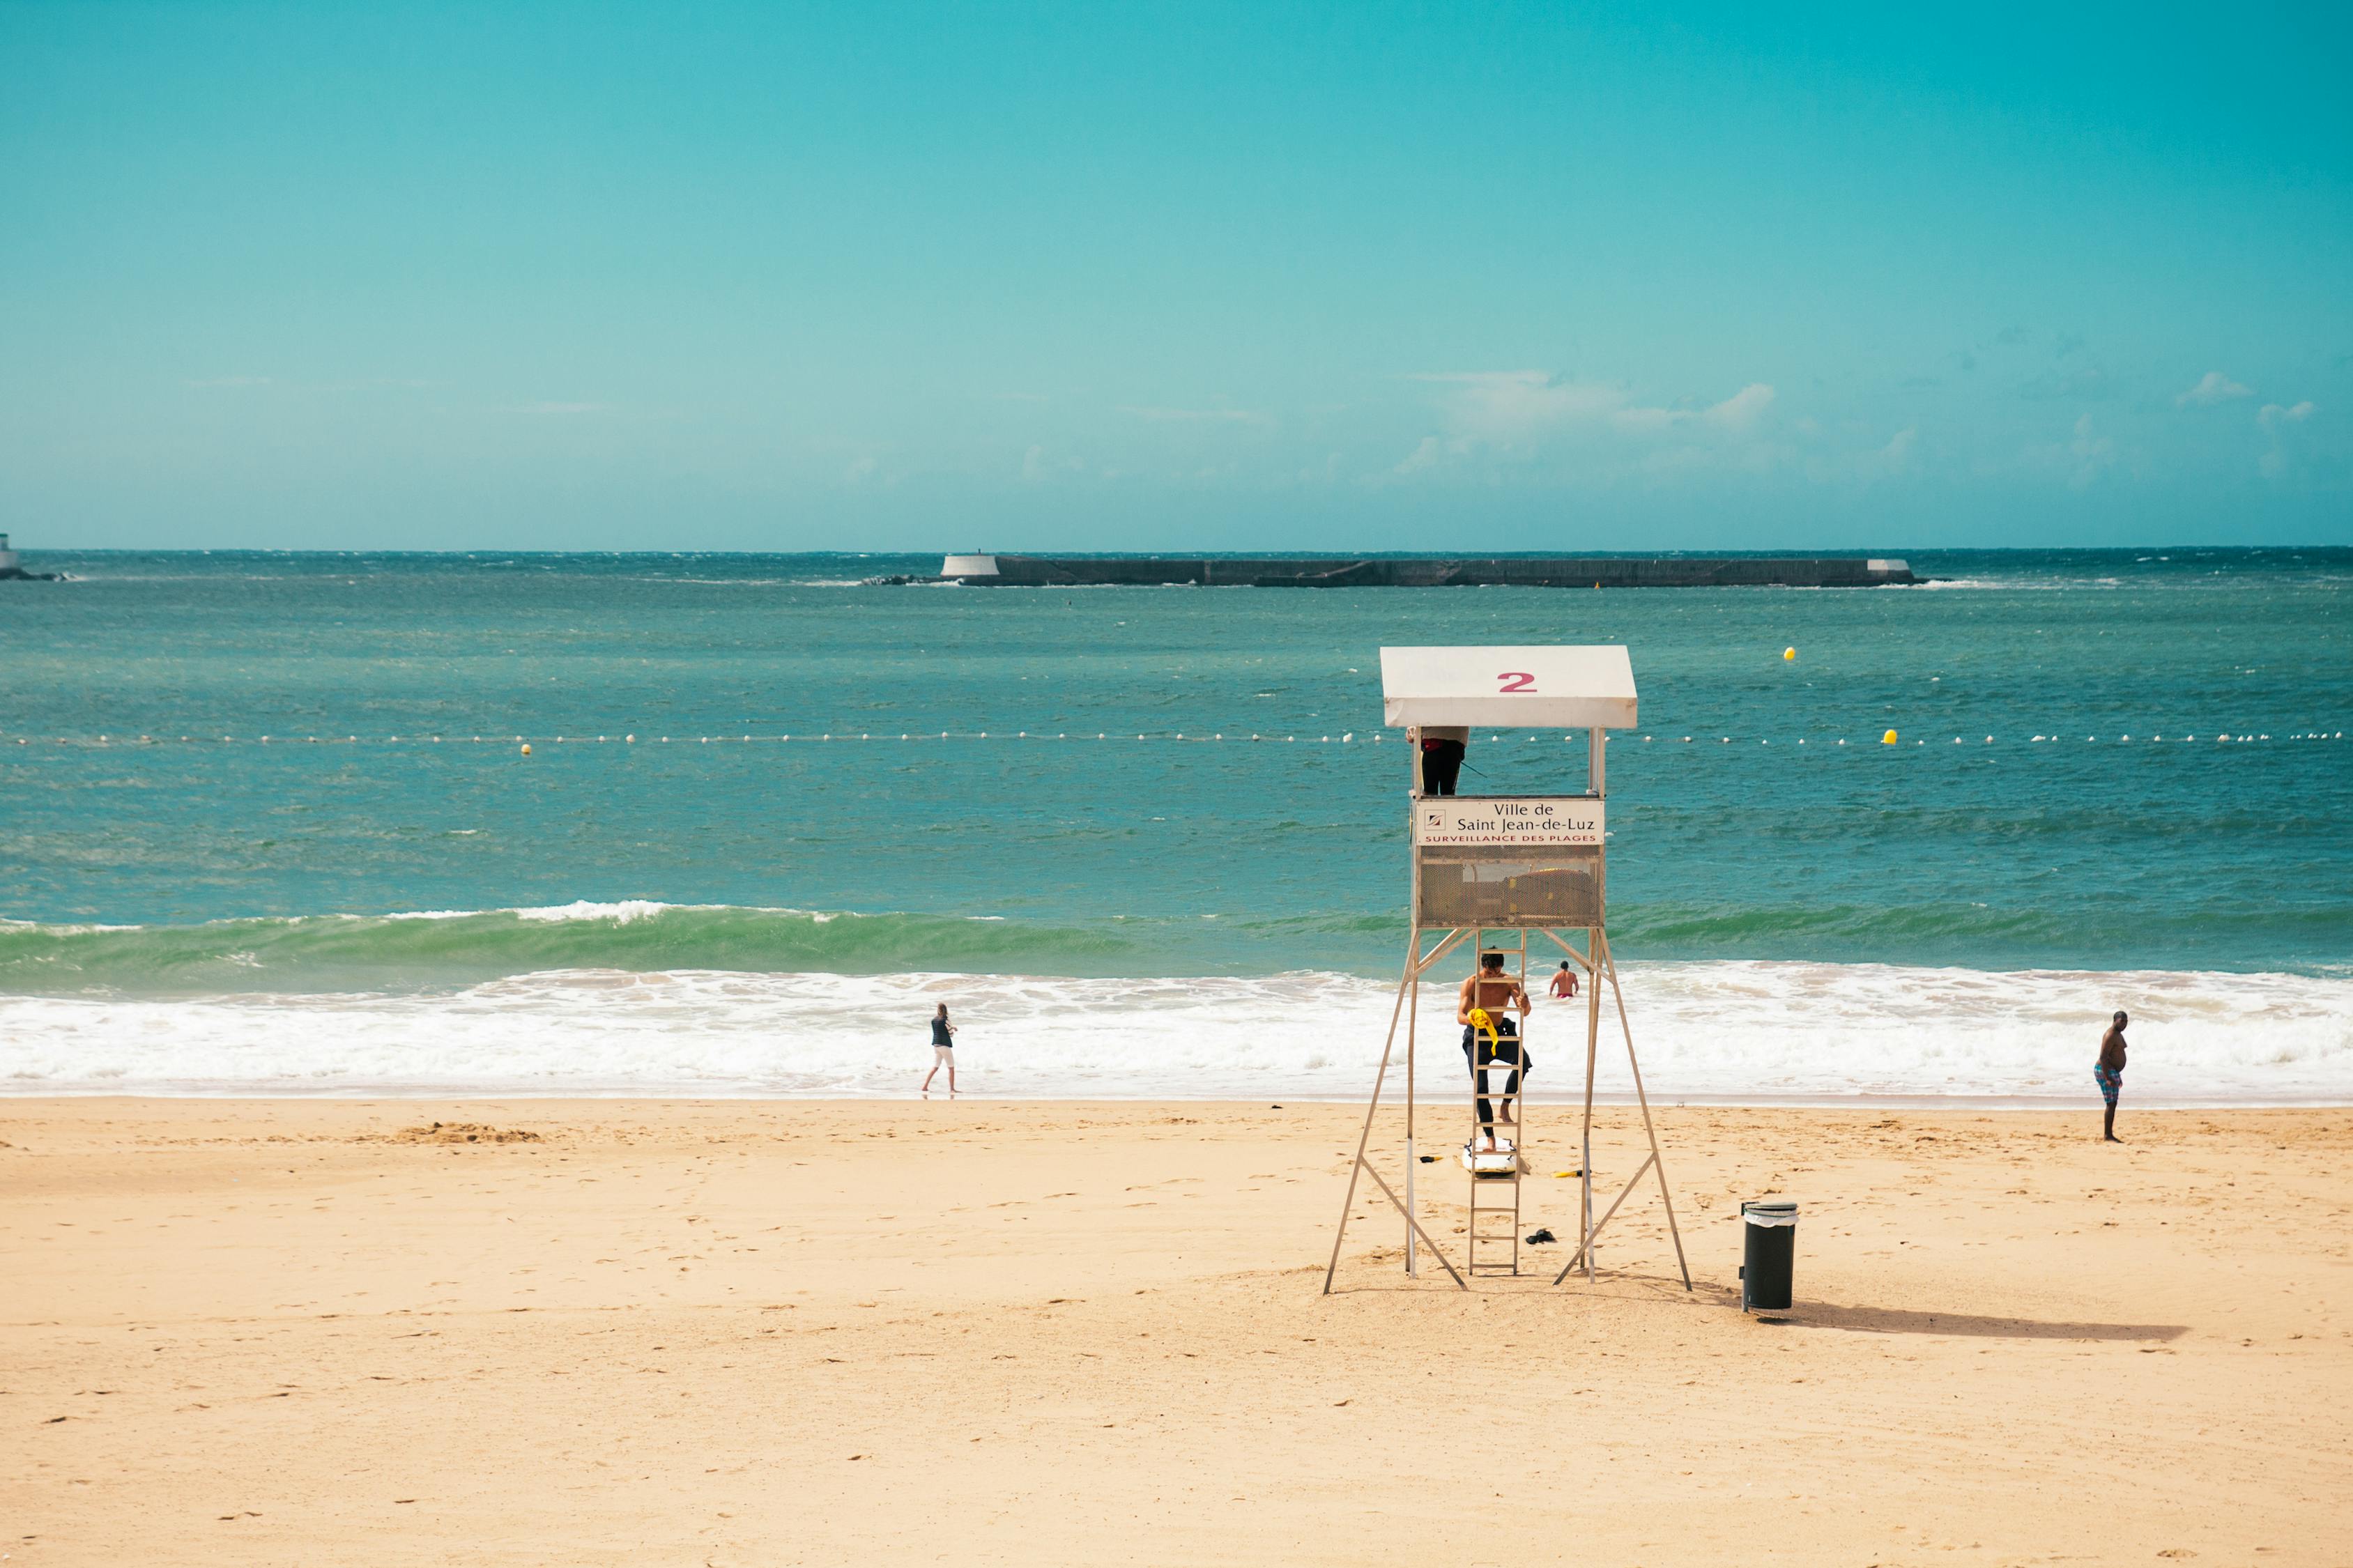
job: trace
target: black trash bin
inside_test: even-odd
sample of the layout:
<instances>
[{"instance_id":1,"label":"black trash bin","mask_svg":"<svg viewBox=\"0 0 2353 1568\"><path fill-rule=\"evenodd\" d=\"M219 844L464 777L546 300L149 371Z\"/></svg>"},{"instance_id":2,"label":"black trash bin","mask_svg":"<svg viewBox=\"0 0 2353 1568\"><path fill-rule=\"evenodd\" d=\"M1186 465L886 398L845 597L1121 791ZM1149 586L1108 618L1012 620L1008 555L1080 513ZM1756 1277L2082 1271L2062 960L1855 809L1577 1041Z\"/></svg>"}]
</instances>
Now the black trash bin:
<instances>
[{"instance_id":1,"label":"black trash bin","mask_svg":"<svg viewBox=\"0 0 2353 1568\"><path fill-rule=\"evenodd\" d=\"M1740 1206L1744 1226L1744 1262L1740 1272L1743 1310L1787 1310L1791 1307L1795 1235L1799 1206L1793 1203L1745 1203Z\"/></svg>"}]
</instances>

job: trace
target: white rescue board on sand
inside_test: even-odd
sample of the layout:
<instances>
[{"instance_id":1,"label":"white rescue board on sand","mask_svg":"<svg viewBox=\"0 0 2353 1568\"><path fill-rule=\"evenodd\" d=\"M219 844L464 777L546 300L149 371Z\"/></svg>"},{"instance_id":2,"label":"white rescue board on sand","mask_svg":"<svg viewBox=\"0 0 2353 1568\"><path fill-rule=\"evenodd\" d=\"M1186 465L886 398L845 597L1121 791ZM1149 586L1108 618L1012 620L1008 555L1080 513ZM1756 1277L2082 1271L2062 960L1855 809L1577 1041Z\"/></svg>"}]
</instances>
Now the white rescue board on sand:
<instances>
[{"instance_id":1,"label":"white rescue board on sand","mask_svg":"<svg viewBox=\"0 0 2353 1568\"><path fill-rule=\"evenodd\" d=\"M1464 1169L1476 1177L1508 1177L1521 1168L1514 1145L1509 1140L1502 1140L1494 1151L1476 1151L1468 1143L1459 1151L1458 1157Z\"/></svg>"}]
</instances>

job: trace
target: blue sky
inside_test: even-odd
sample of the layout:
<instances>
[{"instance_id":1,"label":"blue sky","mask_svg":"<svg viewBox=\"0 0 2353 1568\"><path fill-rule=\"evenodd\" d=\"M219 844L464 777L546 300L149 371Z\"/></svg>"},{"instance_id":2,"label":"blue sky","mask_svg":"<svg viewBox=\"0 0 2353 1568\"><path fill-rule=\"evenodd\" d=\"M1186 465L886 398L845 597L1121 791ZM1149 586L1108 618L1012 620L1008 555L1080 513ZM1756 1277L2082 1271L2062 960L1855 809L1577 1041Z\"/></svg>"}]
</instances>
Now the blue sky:
<instances>
[{"instance_id":1,"label":"blue sky","mask_svg":"<svg viewBox=\"0 0 2353 1568\"><path fill-rule=\"evenodd\" d=\"M1810 9L1496 6L142 5L0 4L0 522L25 546L1648 549L2353 540L2353 36L2341 7Z\"/></svg>"}]
</instances>

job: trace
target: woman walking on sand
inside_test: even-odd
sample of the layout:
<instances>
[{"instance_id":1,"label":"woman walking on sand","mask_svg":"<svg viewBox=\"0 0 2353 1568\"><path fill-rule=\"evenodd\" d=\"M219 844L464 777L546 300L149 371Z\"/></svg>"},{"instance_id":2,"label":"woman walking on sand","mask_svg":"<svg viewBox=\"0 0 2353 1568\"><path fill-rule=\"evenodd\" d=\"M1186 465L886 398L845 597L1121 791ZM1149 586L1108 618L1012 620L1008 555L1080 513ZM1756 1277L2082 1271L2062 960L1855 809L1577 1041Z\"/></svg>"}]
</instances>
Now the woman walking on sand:
<instances>
[{"instance_id":1,"label":"woman walking on sand","mask_svg":"<svg viewBox=\"0 0 2353 1568\"><path fill-rule=\"evenodd\" d=\"M933 1079L944 1064L947 1068L949 1094L952 1099L956 1093L953 1042L955 1027L949 1020L947 1005L942 1002L937 1005L934 1016L931 1021L932 1039L934 1055L934 1062L923 1083L922 1093L926 1099Z\"/></svg>"}]
</instances>

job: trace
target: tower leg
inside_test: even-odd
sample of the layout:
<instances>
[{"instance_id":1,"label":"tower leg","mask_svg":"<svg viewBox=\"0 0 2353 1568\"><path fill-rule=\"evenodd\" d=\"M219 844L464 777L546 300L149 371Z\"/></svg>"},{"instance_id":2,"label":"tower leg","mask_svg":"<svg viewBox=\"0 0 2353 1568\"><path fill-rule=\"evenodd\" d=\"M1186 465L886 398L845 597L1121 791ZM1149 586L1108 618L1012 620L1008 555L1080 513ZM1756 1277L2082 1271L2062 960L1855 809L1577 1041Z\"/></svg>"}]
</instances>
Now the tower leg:
<instances>
[{"instance_id":1,"label":"tower leg","mask_svg":"<svg viewBox=\"0 0 2353 1568\"><path fill-rule=\"evenodd\" d=\"M1588 1280L1591 1281L1594 1273L1591 1133L1599 1019L1599 984L1588 984L1588 1030L1584 1093L1582 1142L1579 1179L1583 1233L1580 1250ZM1589 967L1598 966L1601 944L1599 927L1590 927L1587 930Z\"/></svg>"},{"instance_id":2,"label":"tower leg","mask_svg":"<svg viewBox=\"0 0 2353 1568\"><path fill-rule=\"evenodd\" d=\"M1410 930L1405 973L1400 977L1391 1021L1351 1169L1347 1191L1339 1219L1322 1293L1330 1294L1359 1174L1368 1175L1390 1203L1405 1215L1412 1234L1427 1246L1461 1289L1469 1288L1419 1224L1417 1217L1365 1158L1370 1128L1377 1110L1406 997L1421 973L1438 961L1464 933L1455 929L1424 959L1419 952L1420 928L1417 925Z\"/></svg>"},{"instance_id":3,"label":"tower leg","mask_svg":"<svg viewBox=\"0 0 2353 1568\"><path fill-rule=\"evenodd\" d=\"M1417 1241L1416 1147L1414 1139L1409 1135L1405 1142L1406 1166L1405 1176L1405 1201L1407 1229L1405 1240L1406 1271L1409 1277L1418 1277Z\"/></svg>"},{"instance_id":4,"label":"tower leg","mask_svg":"<svg viewBox=\"0 0 2353 1568\"><path fill-rule=\"evenodd\" d=\"M1406 1136L1405 1203L1407 1227L1405 1239L1406 1272L1409 1278L1419 1278L1417 1189L1416 1117L1417 1028L1419 1000L1419 981L1422 971L1418 926L1409 968L1409 982L1406 1003L1407 1060L1406 1065Z\"/></svg>"},{"instance_id":5,"label":"tower leg","mask_svg":"<svg viewBox=\"0 0 2353 1568\"><path fill-rule=\"evenodd\" d=\"M1624 1035L1630 1068L1645 1125L1651 1151L1651 1161L1658 1174L1663 1204L1678 1260L1679 1269L1687 1292L1693 1289L1663 1166L1663 1160L1637 1059L1612 950L1604 936L1599 955L1606 965Z\"/></svg>"},{"instance_id":6,"label":"tower leg","mask_svg":"<svg viewBox=\"0 0 2353 1568\"><path fill-rule=\"evenodd\" d=\"M1340 1215L1323 1293L1330 1292L1355 1194L1358 1173L1365 1168L1365 1154L1396 1037L1398 1024L1409 986L1418 974L1419 953L1419 927L1410 927L1405 967L1398 983L1391 1022L1351 1167L1348 1186Z\"/></svg>"}]
</instances>

